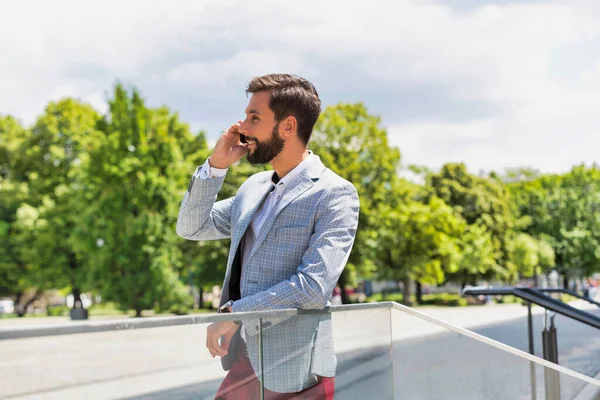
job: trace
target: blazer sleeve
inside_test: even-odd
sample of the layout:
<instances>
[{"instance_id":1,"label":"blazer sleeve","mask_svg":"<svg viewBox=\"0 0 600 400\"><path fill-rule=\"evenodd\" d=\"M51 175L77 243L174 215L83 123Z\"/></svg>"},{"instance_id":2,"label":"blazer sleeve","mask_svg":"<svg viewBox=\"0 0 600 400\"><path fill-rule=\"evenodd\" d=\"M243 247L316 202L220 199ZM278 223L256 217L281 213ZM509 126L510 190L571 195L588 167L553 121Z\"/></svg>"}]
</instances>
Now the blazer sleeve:
<instances>
[{"instance_id":1,"label":"blazer sleeve","mask_svg":"<svg viewBox=\"0 0 600 400\"><path fill-rule=\"evenodd\" d=\"M202 240L214 240L228 238L231 236L231 214L234 197L222 201L216 202L217 195L223 184L225 176L208 179L201 179L194 175L185 194L181 203L177 221L176 230L177 234L186 239L199 241Z\"/></svg>"},{"instance_id":2,"label":"blazer sleeve","mask_svg":"<svg viewBox=\"0 0 600 400\"><path fill-rule=\"evenodd\" d=\"M232 307L232 312L241 312L283 309L321 309L325 308L349 257L354 242L358 224L359 210L359 199L355 187L345 180L343 185L336 187L323 196L317 205L315 229L310 239L308 248L304 254L301 263L297 268L296 273L288 279L277 284L268 289L235 301ZM257 330L257 320L244 322L247 332L251 335L255 334ZM268 320L264 327L272 326L288 318Z\"/></svg>"}]
</instances>

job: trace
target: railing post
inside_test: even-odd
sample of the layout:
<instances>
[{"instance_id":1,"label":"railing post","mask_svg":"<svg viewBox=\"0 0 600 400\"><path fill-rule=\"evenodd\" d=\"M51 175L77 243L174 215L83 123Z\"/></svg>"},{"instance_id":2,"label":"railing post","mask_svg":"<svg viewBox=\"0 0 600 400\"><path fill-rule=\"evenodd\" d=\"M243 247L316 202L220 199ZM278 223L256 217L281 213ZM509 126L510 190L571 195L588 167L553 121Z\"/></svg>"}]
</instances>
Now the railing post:
<instances>
[{"instance_id":1,"label":"railing post","mask_svg":"<svg viewBox=\"0 0 600 400\"><path fill-rule=\"evenodd\" d=\"M534 351L533 321L531 306L531 302L527 302L528 314L528 335L529 353L535 356ZM534 363L530 361L530 376L531 396L532 400L536 400L537 396L536 392L537 388L535 365Z\"/></svg>"},{"instance_id":2,"label":"railing post","mask_svg":"<svg viewBox=\"0 0 600 400\"><path fill-rule=\"evenodd\" d=\"M531 302L527 302L528 314L528 335L529 353L534 356L534 345L533 326L533 322L532 313Z\"/></svg>"},{"instance_id":3,"label":"railing post","mask_svg":"<svg viewBox=\"0 0 600 400\"><path fill-rule=\"evenodd\" d=\"M542 333L543 353L543 358L548 361L558 364L557 330L554 324L554 319L555 315L550 318L550 327L547 326L547 310L544 316L544 328ZM548 368L544 368L544 372L546 395L546 400L560 400L560 375L558 371Z\"/></svg>"},{"instance_id":4,"label":"railing post","mask_svg":"<svg viewBox=\"0 0 600 400\"><path fill-rule=\"evenodd\" d=\"M556 312L551 318L551 323L549 333L550 343L550 347L552 359L552 362L556 363L557 365L559 364L558 351L557 334L557 330L554 323L554 319L556 315Z\"/></svg>"},{"instance_id":5,"label":"railing post","mask_svg":"<svg viewBox=\"0 0 600 400\"><path fill-rule=\"evenodd\" d=\"M394 311L392 305L390 305L389 311L389 315L390 347L390 353L389 351L390 358L390 362L392 374L392 399L396 399L396 388L394 362L394 339L393 332L394 334L393 327L393 315Z\"/></svg>"}]
</instances>

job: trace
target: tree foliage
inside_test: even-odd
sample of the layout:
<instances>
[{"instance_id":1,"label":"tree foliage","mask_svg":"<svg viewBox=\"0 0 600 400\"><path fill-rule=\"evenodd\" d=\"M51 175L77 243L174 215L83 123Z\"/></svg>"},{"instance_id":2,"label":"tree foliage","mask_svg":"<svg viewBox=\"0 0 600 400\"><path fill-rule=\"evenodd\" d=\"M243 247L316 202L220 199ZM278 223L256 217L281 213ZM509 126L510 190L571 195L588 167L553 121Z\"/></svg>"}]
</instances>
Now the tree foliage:
<instances>
[{"instance_id":1,"label":"tree foliage","mask_svg":"<svg viewBox=\"0 0 600 400\"><path fill-rule=\"evenodd\" d=\"M490 278L495 277L505 280L514 280L516 274L509 261L509 245L512 238L514 223L514 219L511 208L509 192L499 183L492 179L472 175L467 170L465 164L445 164L439 173L429 175L428 184L432 193L454 208L465 220L468 225L477 225L480 232L483 227L485 232L489 232L493 246L493 254L496 266L486 261L480 265L479 274ZM480 268L489 267L484 271Z\"/></svg>"},{"instance_id":2,"label":"tree foliage","mask_svg":"<svg viewBox=\"0 0 600 400\"><path fill-rule=\"evenodd\" d=\"M600 171L595 166L587 169L584 165L575 167L567 173L560 175L552 174L540 176L536 179L516 182L509 185L514 198L514 206L519 216L518 229L534 237L544 237L554 250L556 269L567 278L581 276L587 276L600 271L600 202Z\"/></svg>"},{"instance_id":3,"label":"tree foliage","mask_svg":"<svg viewBox=\"0 0 600 400\"><path fill-rule=\"evenodd\" d=\"M48 289L69 289L77 296L82 291L93 291L127 309L184 313L191 307L190 285L205 288L223 282L230 241L193 242L181 239L174 233L179 206L194 171L211 153L204 131L194 134L168 107L149 108L137 90L115 85L106 115L101 115L88 104L69 98L48 105L32 127L25 127L12 116L0 116L0 284L0 296L11 296L24 303L24 292L40 293ZM408 289L412 280L431 285L452 281L464 284L486 279L513 282L522 277L535 277L554 268L567 278L587 276L600 270L600 169L581 165L564 174L545 174L533 169L508 169L503 175L475 176L462 163L445 165L438 171L414 165L408 169L426 181L415 184L400 176L400 150L389 143L388 135L378 116L371 114L363 103L327 106L317 123L310 148L331 169L354 184L361 198L359 229L349 263L340 280L341 287L363 278L402 280ZM271 167L251 165L244 159L229 170L218 199L232 197L250 175Z\"/></svg>"}]
</instances>

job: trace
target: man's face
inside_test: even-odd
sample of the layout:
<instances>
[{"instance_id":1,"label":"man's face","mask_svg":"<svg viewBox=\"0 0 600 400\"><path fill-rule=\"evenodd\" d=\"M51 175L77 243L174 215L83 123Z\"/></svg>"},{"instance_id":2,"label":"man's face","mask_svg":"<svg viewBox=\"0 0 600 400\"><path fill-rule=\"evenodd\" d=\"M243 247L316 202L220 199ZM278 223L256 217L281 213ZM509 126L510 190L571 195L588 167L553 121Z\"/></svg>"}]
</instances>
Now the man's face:
<instances>
[{"instance_id":1,"label":"man's face","mask_svg":"<svg viewBox=\"0 0 600 400\"><path fill-rule=\"evenodd\" d=\"M252 95L246 110L246 118L239 129L240 134L245 135L246 142L248 143L248 152L247 159L252 164L263 164L271 162L284 148L284 141L280 136L278 131L279 123L275 123L275 115L268 107L270 94L267 92L259 92Z\"/></svg>"}]
</instances>

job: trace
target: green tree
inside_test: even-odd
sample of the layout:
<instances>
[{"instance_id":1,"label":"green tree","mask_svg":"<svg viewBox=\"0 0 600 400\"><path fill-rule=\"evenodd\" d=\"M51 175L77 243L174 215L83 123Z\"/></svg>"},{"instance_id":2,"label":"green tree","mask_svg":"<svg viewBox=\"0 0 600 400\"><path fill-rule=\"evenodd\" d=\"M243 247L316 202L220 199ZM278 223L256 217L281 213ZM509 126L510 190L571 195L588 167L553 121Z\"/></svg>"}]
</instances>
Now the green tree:
<instances>
[{"instance_id":1,"label":"green tree","mask_svg":"<svg viewBox=\"0 0 600 400\"><path fill-rule=\"evenodd\" d=\"M534 273L540 262L539 258L538 245L537 241L532 237L526 234L518 233L514 239L512 245L511 260L516 266L519 273L523 276L530 277L534 276Z\"/></svg>"},{"instance_id":2,"label":"green tree","mask_svg":"<svg viewBox=\"0 0 600 400\"><path fill-rule=\"evenodd\" d=\"M491 279L495 277L502 277L507 271L499 266L496 261L494 244L492 236L485 226L476 223L476 224L467 225L459 240L460 256L457 271L447 275L446 280L451 281L460 282L463 286L470 282L474 282L480 279ZM504 276L505 279L510 280L510 276Z\"/></svg>"},{"instance_id":3,"label":"green tree","mask_svg":"<svg viewBox=\"0 0 600 400\"><path fill-rule=\"evenodd\" d=\"M568 288L568 278L573 277L585 277L599 271L600 259L600 243L597 237L589 230L576 227L570 230L562 230L560 234L561 238L557 247L557 251L561 257L561 266L560 270L565 277L565 287Z\"/></svg>"},{"instance_id":4,"label":"green tree","mask_svg":"<svg viewBox=\"0 0 600 400\"><path fill-rule=\"evenodd\" d=\"M422 190L402 180L395 180L386 202L381 204L373 217L373 221L378 227L375 238L369 242L371 246L371 256L379 266L378 273L379 278L403 281L405 304L410 304L411 287L413 280L426 284L438 284L443 282L447 274L455 273L459 269L461 236L466 226L464 219L454 210L437 197L431 195L426 203L415 200Z\"/></svg>"},{"instance_id":5,"label":"green tree","mask_svg":"<svg viewBox=\"0 0 600 400\"><path fill-rule=\"evenodd\" d=\"M600 171L595 167L587 168L582 165L573 168L570 172L560 175L553 174L541 176L533 180L516 182L509 185L514 203L514 207L519 216L518 229L535 237L545 237L547 242L551 244L555 253L556 270L564 277L566 288L571 277L588 276L600 270L600 264L596 251L596 243L600 243Z\"/></svg>"},{"instance_id":6,"label":"green tree","mask_svg":"<svg viewBox=\"0 0 600 400\"><path fill-rule=\"evenodd\" d=\"M100 119L99 114L89 105L67 98L55 103L50 103L34 125L24 158L29 171L28 178L31 200L30 205L35 208L26 213L29 217L28 224L31 235L31 249L28 253L30 262L37 267L34 286L43 289L71 287L75 305L81 304L81 291L88 289L84 262L85 254L77 254L72 244L78 214L86 208L86 204L77 201L77 195L80 188L77 182L78 178L82 178L81 164L88 159L88 153L100 145L101 136L96 127Z\"/></svg>"},{"instance_id":7,"label":"green tree","mask_svg":"<svg viewBox=\"0 0 600 400\"><path fill-rule=\"evenodd\" d=\"M518 233L513 240L510 247L511 251L510 255L511 263L515 265L515 268L518 272L520 276L534 278L534 285L539 286L538 278L539 274L548 272L555 264L555 255L554 250L550 244L544 239L537 239L523 233Z\"/></svg>"},{"instance_id":8,"label":"green tree","mask_svg":"<svg viewBox=\"0 0 600 400\"><path fill-rule=\"evenodd\" d=\"M23 295L32 285L30 279L32 265L27 262L26 252L30 245L27 241L27 231L22 231L25 227L19 219L19 214L23 215L23 211L19 212L21 205L25 203L28 197L28 189L25 183L12 181L6 178L0 177L0 241L2 245L0 249L0 296L14 296L17 306L21 302ZM26 310L26 303L19 309Z\"/></svg>"},{"instance_id":9,"label":"green tree","mask_svg":"<svg viewBox=\"0 0 600 400\"><path fill-rule=\"evenodd\" d=\"M11 116L0 116L0 177L17 181L24 181L24 170L20 155L24 149L24 144L31 135L31 131L23 127L18 120Z\"/></svg>"},{"instance_id":10,"label":"green tree","mask_svg":"<svg viewBox=\"0 0 600 400\"><path fill-rule=\"evenodd\" d=\"M68 242L77 205L72 201L75 188L71 186L73 176L77 173L80 157L84 157L86 147L94 138L94 127L99 117L91 107L70 99L66 99L49 105L31 130L20 128L9 118L4 120L3 136L8 136L2 155L4 168L2 174L13 183L7 182L6 186L11 193L13 201L5 210L13 209L5 214L11 226L2 230L10 235L7 241L12 257L12 270L19 275L18 284L13 287L18 311L21 316L26 310L28 304L20 304L25 290L31 288L35 293L29 302L38 297L47 289L72 285L77 293L77 274L79 263Z\"/></svg>"},{"instance_id":11,"label":"green tree","mask_svg":"<svg viewBox=\"0 0 600 400\"><path fill-rule=\"evenodd\" d=\"M184 314L189 308L191 301L179 274L183 258L181 244L174 229L179 207L181 188L187 186L189 170L181 145L186 140L193 143L187 128L165 107L154 109L147 108L136 89L130 93L121 85L117 85L109 105L109 113L98 127L104 136L101 145L90 153L90 160L85 166L85 178L80 181L81 188L77 201L88 206L81 213L75 230L77 254L88 254L89 278L99 289L105 299L116 303L122 310L133 309L139 317L143 310L152 308Z\"/></svg>"},{"instance_id":12,"label":"green tree","mask_svg":"<svg viewBox=\"0 0 600 400\"><path fill-rule=\"evenodd\" d=\"M475 176L467 172L465 164L446 164L439 173L428 175L428 186L433 194L441 198L446 204L450 205L462 215L468 225L478 225L484 228L491 236L494 248L493 252L496 265L492 267L488 262L491 271L497 273L499 278L504 279L517 276L509 261L509 245L513 234L514 218L512 212L509 192L501 183L493 179Z\"/></svg>"},{"instance_id":13,"label":"green tree","mask_svg":"<svg viewBox=\"0 0 600 400\"><path fill-rule=\"evenodd\" d=\"M537 276L541 273L546 273L556 266L556 256L555 251L551 243L552 238L548 237L545 235L541 235L541 237L537 238L538 246L538 261L539 259L538 267L534 272L534 276L536 280L536 285L538 284L537 280Z\"/></svg>"},{"instance_id":14,"label":"green tree","mask_svg":"<svg viewBox=\"0 0 600 400\"><path fill-rule=\"evenodd\" d=\"M21 242L22 235L17 226L17 212L22 203L26 202L29 191L23 175L19 155L23 150L23 144L31 133L20 125L17 120L10 116L0 117L0 241L2 245L0 249L0 296L19 296L29 287L27 280L29 266L24 258L23 251L26 247L26 243Z\"/></svg>"}]
</instances>

